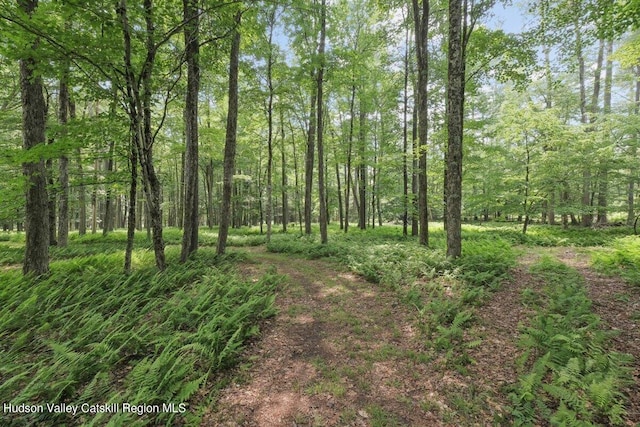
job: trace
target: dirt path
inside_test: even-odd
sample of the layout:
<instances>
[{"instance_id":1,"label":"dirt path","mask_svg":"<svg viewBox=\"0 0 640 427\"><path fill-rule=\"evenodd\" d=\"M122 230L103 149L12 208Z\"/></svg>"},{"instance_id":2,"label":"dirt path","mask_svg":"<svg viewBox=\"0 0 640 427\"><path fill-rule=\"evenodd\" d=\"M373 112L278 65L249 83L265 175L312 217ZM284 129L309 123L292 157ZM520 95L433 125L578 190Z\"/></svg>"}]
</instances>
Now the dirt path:
<instances>
[{"instance_id":1,"label":"dirt path","mask_svg":"<svg viewBox=\"0 0 640 427\"><path fill-rule=\"evenodd\" d=\"M397 295L348 272L341 266L322 260L304 260L287 255L267 253L263 247L249 249L252 261L243 266L243 275L256 278L272 266L287 278L277 298L279 314L264 325L262 336L247 349L245 368L239 369L236 382L223 390L217 403L204 417L201 426L402 426L491 425L500 419L508 425L510 420L504 418L507 388L517 380L516 359L522 352L517 346L519 322L525 323L532 313L523 302L523 291L528 288L539 291L544 285L528 272L528 267L539 258L540 253L528 251L513 271L512 279L491 295L476 311L476 321L466 333L466 343L480 338L481 344L467 350L472 362L462 370L450 365L442 353L431 350L418 329L417 310L398 302ZM639 292L616 279L601 276L590 270L584 257L567 248L553 249L553 255L580 271L585 277L595 312L611 327L621 332L614 342L616 350L640 356L640 333L637 329ZM635 385L627 391L630 396L629 419L635 421L640 418L639 377L640 367L636 361L634 376Z\"/></svg>"},{"instance_id":2,"label":"dirt path","mask_svg":"<svg viewBox=\"0 0 640 427\"><path fill-rule=\"evenodd\" d=\"M254 275L273 265L279 274L287 275L287 284L276 301L280 312L266 329L262 337L249 352L255 361L247 374L247 382L230 386L224 391L214 411L205 415L201 426L407 426L440 425L439 406L441 401L432 382L440 376L420 356L423 345L414 327L415 322L409 309L398 304L396 297L326 261L313 261L266 253L261 249L254 249L251 256L257 261L243 273Z\"/></svg>"},{"instance_id":3,"label":"dirt path","mask_svg":"<svg viewBox=\"0 0 640 427\"><path fill-rule=\"evenodd\" d=\"M614 351L630 354L634 356L633 375L633 385L626 390L629 397L629 403L627 407L629 425L635 425L640 423L640 302L640 289L625 283L621 278L605 276L594 271L589 265L589 256L572 248L559 248L554 251L557 258L567 265L577 270L584 278L588 294L593 303L592 309L602 320L605 327L617 333L612 342Z\"/></svg>"}]
</instances>

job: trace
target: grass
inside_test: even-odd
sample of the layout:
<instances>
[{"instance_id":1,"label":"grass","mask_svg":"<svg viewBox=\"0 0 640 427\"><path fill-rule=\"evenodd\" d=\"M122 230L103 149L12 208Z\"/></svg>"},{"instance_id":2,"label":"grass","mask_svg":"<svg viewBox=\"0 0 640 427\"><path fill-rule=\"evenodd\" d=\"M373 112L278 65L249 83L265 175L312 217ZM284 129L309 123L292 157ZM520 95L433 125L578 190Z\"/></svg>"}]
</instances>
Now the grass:
<instances>
[{"instance_id":1,"label":"grass","mask_svg":"<svg viewBox=\"0 0 640 427\"><path fill-rule=\"evenodd\" d=\"M123 240L120 232L106 237L73 235L68 248L54 248L50 275L41 280L25 279L18 270L0 272L0 402L43 404L47 402L64 402L69 404L118 403L161 405L165 403L187 404L185 413L158 412L140 415L129 412L69 415L45 412L32 414L3 414L2 425L168 425L197 423L201 404L210 390L215 390L216 374L235 364L245 341L258 333L258 320L274 314L274 290L281 277L268 273L256 282L248 282L233 274L229 261L216 258L212 249L203 247L189 263L178 264L178 247L167 247L169 267L164 273L156 273L151 251L144 247L134 252L134 272L128 276L121 273ZM0 242L0 253L7 253L7 246L20 242ZM136 245L144 246L145 240L138 237Z\"/></svg>"}]
</instances>

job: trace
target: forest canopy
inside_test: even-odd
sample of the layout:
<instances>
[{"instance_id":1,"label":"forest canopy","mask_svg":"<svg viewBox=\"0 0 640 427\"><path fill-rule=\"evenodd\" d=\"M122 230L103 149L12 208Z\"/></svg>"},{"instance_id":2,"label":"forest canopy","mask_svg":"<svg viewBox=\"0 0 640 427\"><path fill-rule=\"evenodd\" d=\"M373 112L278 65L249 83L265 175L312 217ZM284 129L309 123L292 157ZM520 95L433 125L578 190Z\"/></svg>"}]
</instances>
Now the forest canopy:
<instances>
[{"instance_id":1,"label":"forest canopy","mask_svg":"<svg viewBox=\"0 0 640 427\"><path fill-rule=\"evenodd\" d=\"M5 230L30 230L40 237L28 238L25 271L46 272L46 245L65 245L70 231L81 233L128 228L132 245L134 231L146 227L153 238L157 268L165 269L163 227L184 228L182 261L198 249L198 226L220 227L219 252L223 252L227 227L264 226L269 237L277 223L284 230L295 226L308 235L317 221L324 241L326 224L336 221L345 232L353 225L362 229L389 223L402 224L404 234L418 235L421 243L428 246L428 222L445 221L449 256L460 256L460 221L521 221L525 233L529 222L586 226L634 223L638 172L640 74L637 1L565 0L532 1L519 6L493 0L385 2L354 0L266 2L166 1L131 1L107 2L2 0L0 29L6 36L0 46L0 128L2 149L0 222ZM499 21L512 19L504 13L518 14L519 31L501 29Z\"/></svg>"}]
</instances>

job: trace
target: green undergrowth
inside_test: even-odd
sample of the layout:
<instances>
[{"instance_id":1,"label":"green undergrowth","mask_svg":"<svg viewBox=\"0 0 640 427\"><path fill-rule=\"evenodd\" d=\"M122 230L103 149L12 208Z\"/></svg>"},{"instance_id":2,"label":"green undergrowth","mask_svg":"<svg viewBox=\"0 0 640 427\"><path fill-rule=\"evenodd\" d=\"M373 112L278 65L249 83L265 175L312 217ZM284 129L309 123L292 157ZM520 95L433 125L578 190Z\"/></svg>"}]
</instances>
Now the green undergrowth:
<instances>
[{"instance_id":1,"label":"green undergrowth","mask_svg":"<svg viewBox=\"0 0 640 427\"><path fill-rule=\"evenodd\" d=\"M545 257L531 268L532 274L541 278L545 284L544 294L541 298L529 301L536 309L536 314L531 318L529 326L521 327L520 344L525 351L519 363L523 371L510 396L512 404L512 415L517 425L535 425L544 420L554 425L570 426L611 425L624 425L625 407L625 397L621 391L631 378L628 367L631 359L628 355L607 351L608 334L602 330L600 318L591 312L591 302L586 293L582 277L577 271L549 258Z\"/></svg>"},{"instance_id":2,"label":"green undergrowth","mask_svg":"<svg viewBox=\"0 0 640 427\"><path fill-rule=\"evenodd\" d=\"M232 257L216 258L213 249L201 248L194 259L184 264L178 264L178 248L167 249L169 268L161 274L156 271L151 250L134 251L134 272L127 276L121 273L122 254L106 251L100 254L78 256L51 262L51 275L42 280L24 279L18 270L0 272L0 401L15 404L67 403L71 405L127 403L132 404L160 405L161 412L140 414L120 410L114 413L68 415L45 412L32 414L3 414L0 424L4 426L49 425L195 425L200 414L198 406L205 403L209 391L216 388L216 374L234 364L245 341L258 333L258 321L274 314L275 287L281 278L271 272L254 282L243 280L233 273ZM87 236L71 240L69 251L78 250L77 245L91 247L101 239ZM185 413L162 412L162 403L187 404ZM98 241L89 244L85 239Z\"/></svg>"},{"instance_id":3,"label":"green undergrowth","mask_svg":"<svg viewBox=\"0 0 640 427\"><path fill-rule=\"evenodd\" d=\"M574 246L578 247L599 246L606 246L619 238L633 234L632 228L627 226L613 226L594 229L589 227L573 226L565 229L560 225L544 225L536 224L530 225L526 234L522 234L522 224L514 223L486 222L488 223L470 224L463 226L468 230L473 229L493 234L515 245L538 246L546 247L559 246Z\"/></svg>"},{"instance_id":4,"label":"green undergrowth","mask_svg":"<svg viewBox=\"0 0 640 427\"><path fill-rule=\"evenodd\" d=\"M104 236L101 231L82 235L75 233L69 234L69 243L67 247L51 246L49 250L51 260L60 260L104 254L123 254L127 239L126 230L118 229ZM0 233L0 261L0 265L21 264L24 256L24 233ZM259 229L232 229L228 235L227 246L235 247L257 246L265 243L266 239L264 235L259 235ZM216 247L218 238L217 229L201 228L199 232L199 247ZM175 228L165 228L163 232L164 243L168 247L182 245L182 230ZM152 243L145 231L138 231L134 238L134 248L138 250L152 250Z\"/></svg>"},{"instance_id":5,"label":"green undergrowth","mask_svg":"<svg viewBox=\"0 0 640 427\"><path fill-rule=\"evenodd\" d=\"M301 237L290 235L274 236L268 246L269 251L297 254L308 258L327 257L348 266L351 270L371 282L392 290L397 294L399 299L416 310L418 325L424 333L427 345L444 353L447 364L461 371L471 362L466 350L481 343L477 340L465 340L465 331L473 324L476 306L480 305L486 296L508 277L510 268L515 264L515 253L509 243L491 231L472 227L463 229L463 256L455 260L448 259L445 254L443 229L436 226L430 232L430 248L419 245L414 238L402 237L400 227L389 226L363 231L357 229L346 234L333 232L328 245L322 245L313 237Z\"/></svg>"},{"instance_id":6,"label":"green undergrowth","mask_svg":"<svg viewBox=\"0 0 640 427\"><path fill-rule=\"evenodd\" d=\"M630 236L615 240L612 244L610 250L603 250L597 251L592 255L593 264L598 270L611 275L619 275L629 283L640 287L640 237L636 236Z\"/></svg>"}]
</instances>

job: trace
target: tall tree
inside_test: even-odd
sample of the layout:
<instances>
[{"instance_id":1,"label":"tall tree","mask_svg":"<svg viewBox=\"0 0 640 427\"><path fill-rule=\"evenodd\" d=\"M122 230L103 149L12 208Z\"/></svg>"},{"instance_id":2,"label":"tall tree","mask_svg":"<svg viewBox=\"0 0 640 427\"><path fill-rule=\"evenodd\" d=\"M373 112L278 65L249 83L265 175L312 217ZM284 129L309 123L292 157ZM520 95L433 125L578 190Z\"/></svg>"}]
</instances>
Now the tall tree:
<instances>
[{"instance_id":1,"label":"tall tree","mask_svg":"<svg viewBox=\"0 0 640 427\"><path fill-rule=\"evenodd\" d=\"M417 68L418 79L417 86L417 114L418 126L417 130L419 143L418 150L418 209L419 231L419 241L421 245L428 246L428 217L427 194L427 148L429 123L428 100L429 65L429 51L428 47L429 35L430 0L422 0L421 4L416 0L412 0L413 8L416 46ZM461 0L451 0L450 4L457 4Z\"/></svg>"},{"instance_id":2,"label":"tall tree","mask_svg":"<svg viewBox=\"0 0 640 427\"><path fill-rule=\"evenodd\" d=\"M273 36L276 18L276 5L269 12L267 26L268 24L268 36L267 71L267 83L268 89L267 106L266 110L267 114L267 123L268 127L267 134L267 168L266 172L267 176L267 201L266 212L267 234L266 239L269 243L271 239L273 216L273 147L274 122L273 115L274 92L273 75L274 55Z\"/></svg>"},{"instance_id":3,"label":"tall tree","mask_svg":"<svg viewBox=\"0 0 640 427\"><path fill-rule=\"evenodd\" d=\"M328 242L327 225L328 220L327 215L327 210L325 180L324 138L323 117L324 106L323 93L323 85L325 66L325 61L324 57L325 53L326 23L326 1L322 0L321 4L320 29L320 38L318 50L318 54L320 63L317 75L317 137L318 159L318 179L319 201L319 220L321 239L321 243L325 244Z\"/></svg>"},{"instance_id":4,"label":"tall tree","mask_svg":"<svg viewBox=\"0 0 640 427\"><path fill-rule=\"evenodd\" d=\"M145 26L144 40L145 56L139 73L136 77L133 63L132 32L133 27L129 22L126 0L120 0L117 6L117 12L123 32L124 56L124 70L126 81L126 88L127 110L133 131L137 134L134 138L141 169L147 206L150 219L148 223L153 233L153 243L156 265L159 270L163 271L166 267L164 247L160 191L161 186L153 161L153 147L155 136L151 128L152 112L152 77L158 46L155 39L155 26L152 0L144 0L143 7Z\"/></svg>"},{"instance_id":5,"label":"tall tree","mask_svg":"<svg viewBox=\"0 0 640 427\"><path fill-rule=\"evenodd\" d=\"M223 178L223 190L222 203L220 211L220 223L218 235L217 250L217 254L221 255L225 253L229 227L231 218L231 198L233 190L233 178L235 167L236 146L237 136L238 104L238 76L240 44L240 28L242 13L238 11L235 16L235 24L230 53L229 76L228 107L224 155Z\"/></svg>"},{"instance_id":6,"label":"tall tree","mask_svg":"<svg viewBox=\"0 0 640 427\"><path fill-rule=\"evenodd\" d=\"M184 202L183 241L182 241L181 262L185 262L189 256L198 249L199 208L198 155L198 98L200 82L199 47L199 13L198 0L183 0L184 31L185 45L185 56L187 64L187 84L184 115L186 143L184 170L185 191Z\"/></svg>"},{"instance_id":7,"label":"tall tree","mask_svg":"<svg viewBox=\"0 0 640 427\"><path fill-rule=\"evenodd\" d=\"M60 188L58 228L58 245L62 247L66 247L68 243L69 225L69 173L68 168L69 160L65 152L59 159L59 184ZM68 83L69 72L67 63L65 63L63 73L59 83L59 99L58 120L64 132L64 128L67 124L69 115L70 97Z\"/></svg>"},{"instance_id":8,"label":"tall tree","mask_svg":"<svg viewBox=\"0 0 640 427\"><path fill-rule=\"evenodd\" d=\"M467 0L450 0L449 5L448 73L447 96L447 129L448 133L446 157L446 193L446 228L447 256L454 258L461 256L461 224L462 180L462 152L464 108L465 68L465 45L468 40L467 29Z\"/></svg>"},{"instance_id":9,"label":"tall tree","mask_svg":"<svg viewBox=\"0 0 640 427\"><path fill-rule=\"evenodd\" d=\"M23 163L23 172L27 180L25 215L25 228L26 236L23 274L45 275L49 270L49 225L47 183L47 176L43 159ZM25 53L20 60L20 81L22 108L23 146L26 152L45 143L46 106L43 92L42 79L37 70L39 64L38 55L40 41L36 38L31 43L31 53ZM18 4L27 16L32 16L38 6L38 0L18 0Z\"/></svg>"}]
</instances>

